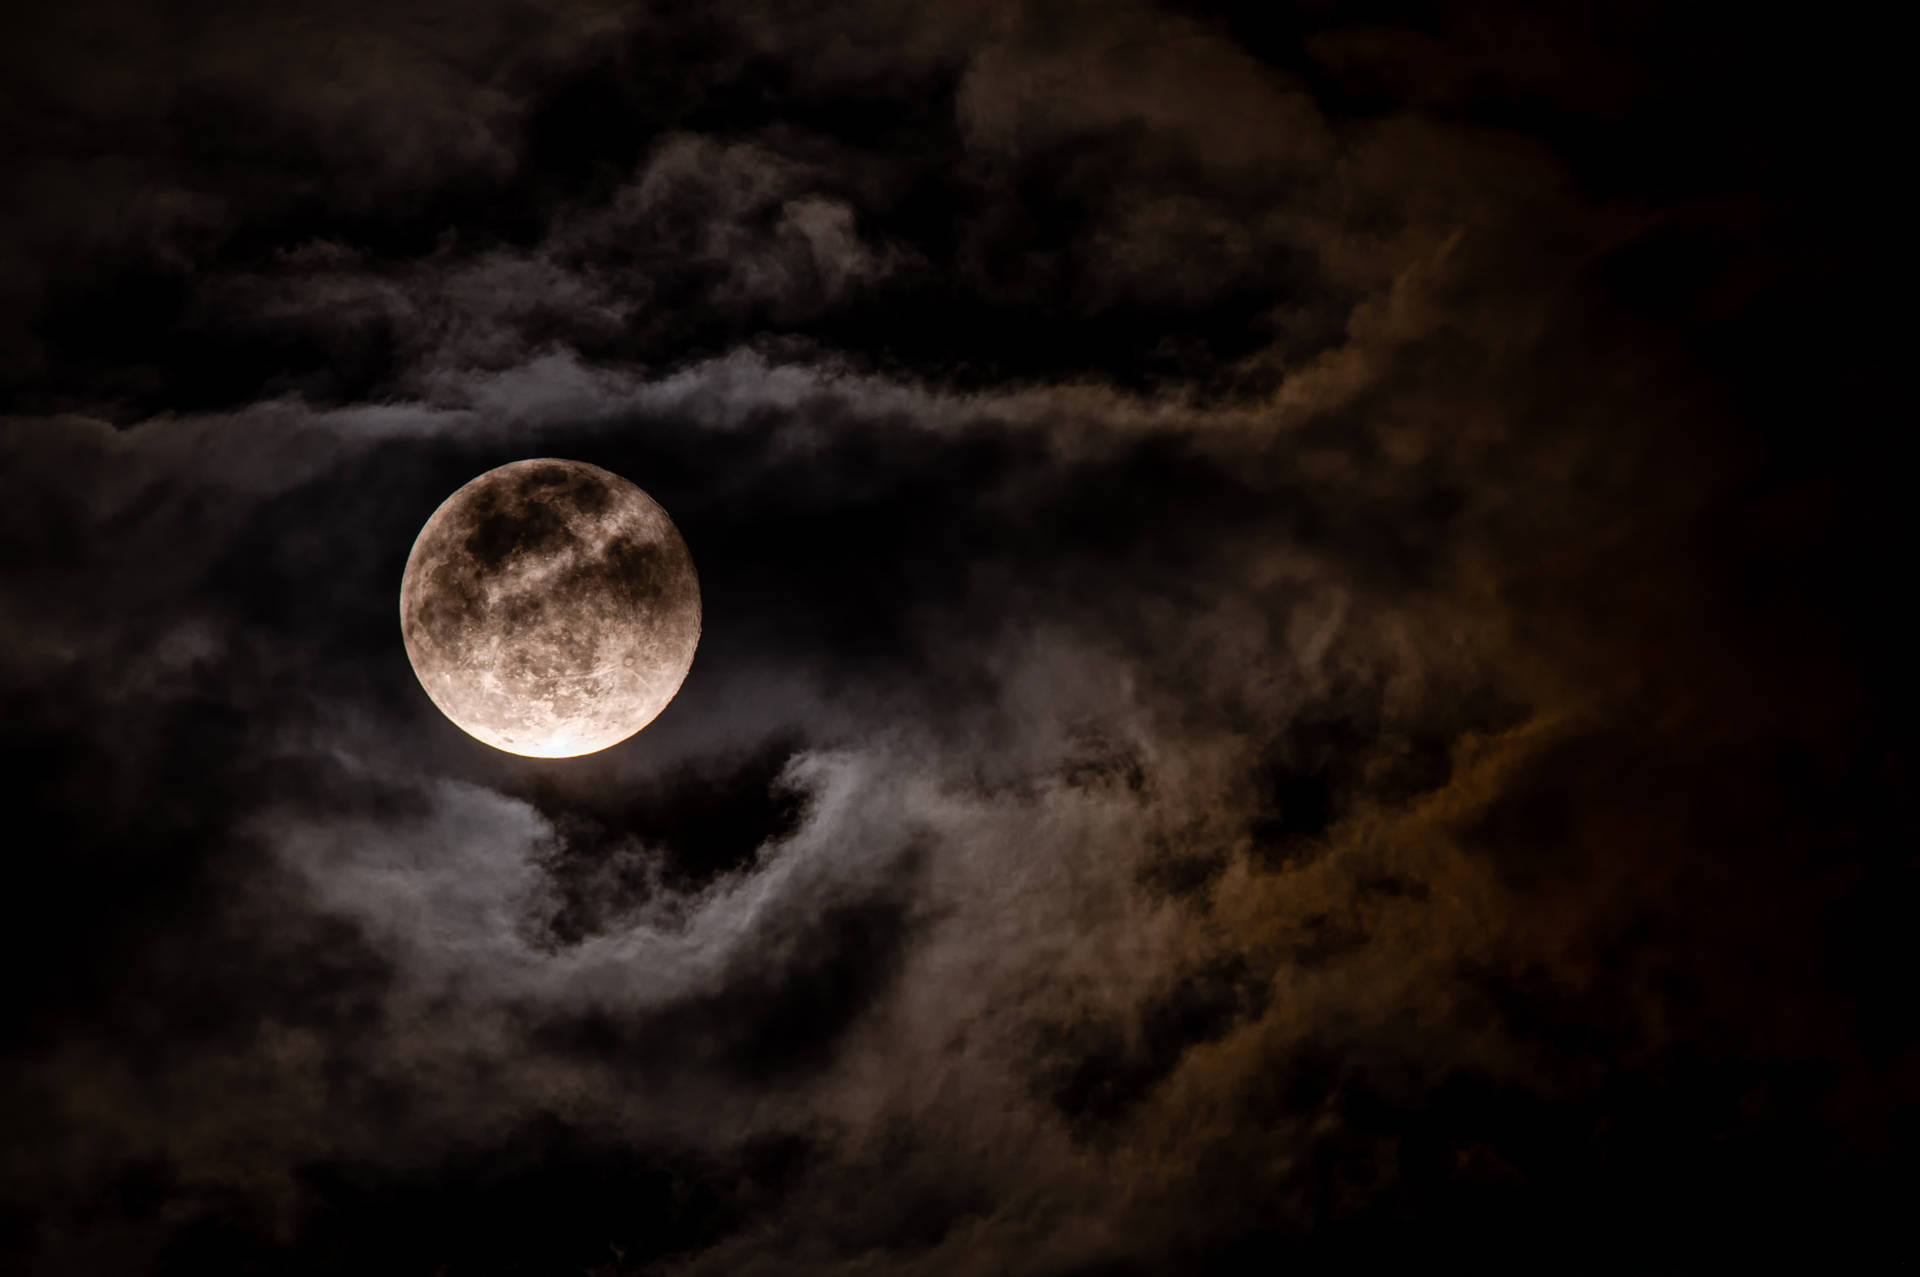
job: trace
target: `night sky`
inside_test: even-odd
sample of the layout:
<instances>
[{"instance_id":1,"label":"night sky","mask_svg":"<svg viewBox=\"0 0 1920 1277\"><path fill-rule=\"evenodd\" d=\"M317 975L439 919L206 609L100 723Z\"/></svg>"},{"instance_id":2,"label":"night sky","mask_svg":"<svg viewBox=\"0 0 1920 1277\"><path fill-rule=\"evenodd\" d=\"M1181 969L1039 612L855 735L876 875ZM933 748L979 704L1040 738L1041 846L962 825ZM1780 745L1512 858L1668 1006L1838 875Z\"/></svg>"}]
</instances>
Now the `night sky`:
<instances>
[{"instance_id":1,"label":"night sky","mask_svg":"<svg viewBox=\"0 0 1920 1277\"><path fill-rule=\"evenodd\" d=\"M1774 19L1765 6L1346 3L435 0L16 4L0 22L0 946L0 1270L25 1274L613 1274L1093 1277L1395 1271L1678 1273L1856 1265L1911 1212L1920 1095L1912 559L1911 218L1893 40L1839 6ZM700 573L705 633L680 696L638 737L577 760L521 759L467 737L426 699L402 645L396 601L413 537L446 495L487 468L548 455L625 475L672 512Z\"/></svg>"}]
</instances>

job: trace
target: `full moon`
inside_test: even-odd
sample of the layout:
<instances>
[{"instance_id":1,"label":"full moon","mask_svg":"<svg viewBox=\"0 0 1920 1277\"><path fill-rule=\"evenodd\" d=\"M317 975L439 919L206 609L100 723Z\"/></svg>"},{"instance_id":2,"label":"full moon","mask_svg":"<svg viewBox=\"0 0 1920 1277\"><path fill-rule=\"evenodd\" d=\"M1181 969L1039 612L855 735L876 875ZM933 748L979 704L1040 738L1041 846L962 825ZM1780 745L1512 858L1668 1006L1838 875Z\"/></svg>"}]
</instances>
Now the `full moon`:
<instances>
[{"instance_id":1,"label":"full moon","mask_svg":"<svg viewBox=\"0 0 1920 1277\"><path fill-rule=\"evenodd\" d=\"M515 462L483 473L455 491L426 521L409 554L400 594L402 637L413 668L428 696L456 725L491 747L531 757L570 757L606 749L646 727L676 695L689 669L702 630L699 583L686 544L665 510L635 484L602 468L576 461L542 458Z\"/></svg>"}]
</instances>

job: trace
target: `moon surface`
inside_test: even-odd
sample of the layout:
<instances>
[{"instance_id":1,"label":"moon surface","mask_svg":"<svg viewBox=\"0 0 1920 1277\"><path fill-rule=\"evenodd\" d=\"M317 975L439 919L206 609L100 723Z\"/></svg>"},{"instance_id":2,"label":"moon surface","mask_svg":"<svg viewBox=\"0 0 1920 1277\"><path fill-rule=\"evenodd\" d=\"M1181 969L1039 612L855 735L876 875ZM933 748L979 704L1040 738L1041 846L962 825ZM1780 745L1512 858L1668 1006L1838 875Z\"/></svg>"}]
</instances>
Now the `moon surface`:
<instances>
[{"instance_id":1,"label":"moon surface","mask_svg":"<svg viewBox=\"0 0 1920 1277\"><path fill-rule=\"evenodd\" d=\"M409 554L400 592L402 634L410 662L428 696L456 725L490 746L524 756L559 758L595 752L624 740L650 723L676 694L689 670L702 628L699 583L686 544L665 510L635 484L604 469L577 461L543 458L510 463L479 475L452 494L425 523Z\"/></svg>"}]
</instances>

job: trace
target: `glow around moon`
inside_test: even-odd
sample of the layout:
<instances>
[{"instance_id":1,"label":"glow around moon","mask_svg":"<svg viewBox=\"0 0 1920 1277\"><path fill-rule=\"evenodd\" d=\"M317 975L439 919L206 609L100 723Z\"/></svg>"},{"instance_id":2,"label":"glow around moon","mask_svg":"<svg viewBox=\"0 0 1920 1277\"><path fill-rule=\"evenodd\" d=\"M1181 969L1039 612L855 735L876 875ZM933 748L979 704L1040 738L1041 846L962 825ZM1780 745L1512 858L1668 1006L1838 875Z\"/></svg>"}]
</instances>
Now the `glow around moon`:
<instances>
[{"instance_id":1,"label":"glow around moon","mask_svg":"<svg viewBox=\"0 0 1920 1277\"><path fill-rule=\"evenodd\" d=\"M650 723L677 693L690 667L702 628L699 584L687 547L666 511L636 485L602 468L574 461L545 458L510 463L476 477L449 497L426 522L412 548L403 577L400 604L403 639L415 673L432 701L460 728L500 750L533 757L568 757L598 751L625 739Z\"/></svg>"}]
</instances>

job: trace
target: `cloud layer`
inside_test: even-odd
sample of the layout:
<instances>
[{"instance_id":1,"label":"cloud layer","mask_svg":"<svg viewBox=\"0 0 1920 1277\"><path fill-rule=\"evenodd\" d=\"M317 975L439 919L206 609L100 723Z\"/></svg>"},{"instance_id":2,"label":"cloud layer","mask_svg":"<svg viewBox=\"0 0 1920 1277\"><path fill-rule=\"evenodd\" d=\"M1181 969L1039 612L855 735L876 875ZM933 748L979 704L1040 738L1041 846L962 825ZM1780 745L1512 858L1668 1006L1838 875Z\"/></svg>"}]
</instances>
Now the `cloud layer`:
<instances>
[{"instance_id":1,"label":"cloud layer","mask_svg":"<svg viewBox=\"0 0 1920 1277\"><path fill-rule=\"evenodd\" d=\"M1900 967L1898 904L1911 884L1904 650L1873 599L1900 555L1890 463L1864 466L1875 351L1822 327L1853 304L1859 247L1825 237L1826 199L1797 195L1806 150L1762 111L1750 157L1678 178L1674 157L1720 117L1639 48L1691 48L1679 22L1628 32L1478 9L1406 18L1050 3L1006 6L481 6L458 22L403 4L248 17L97 5L32 18L7 130L22 147L4 240L0 698L18 841L9 890L0 1248L30 1272L1128 1273L1371 1266L1451 1251L1497 1269L1666 1269L1871 1235L1909 1110L1913 1035L1870 985ZM539 454L580 458L633 478L674 514L702 574L706 635L682 694L644 734L607 754L548 763L492 753L442 720L412 680L394 613L407 546L440 499L483 468ZM1739 90L1777 37L1756 28L1718 81Z\"/></svg>"}]
</instances>

